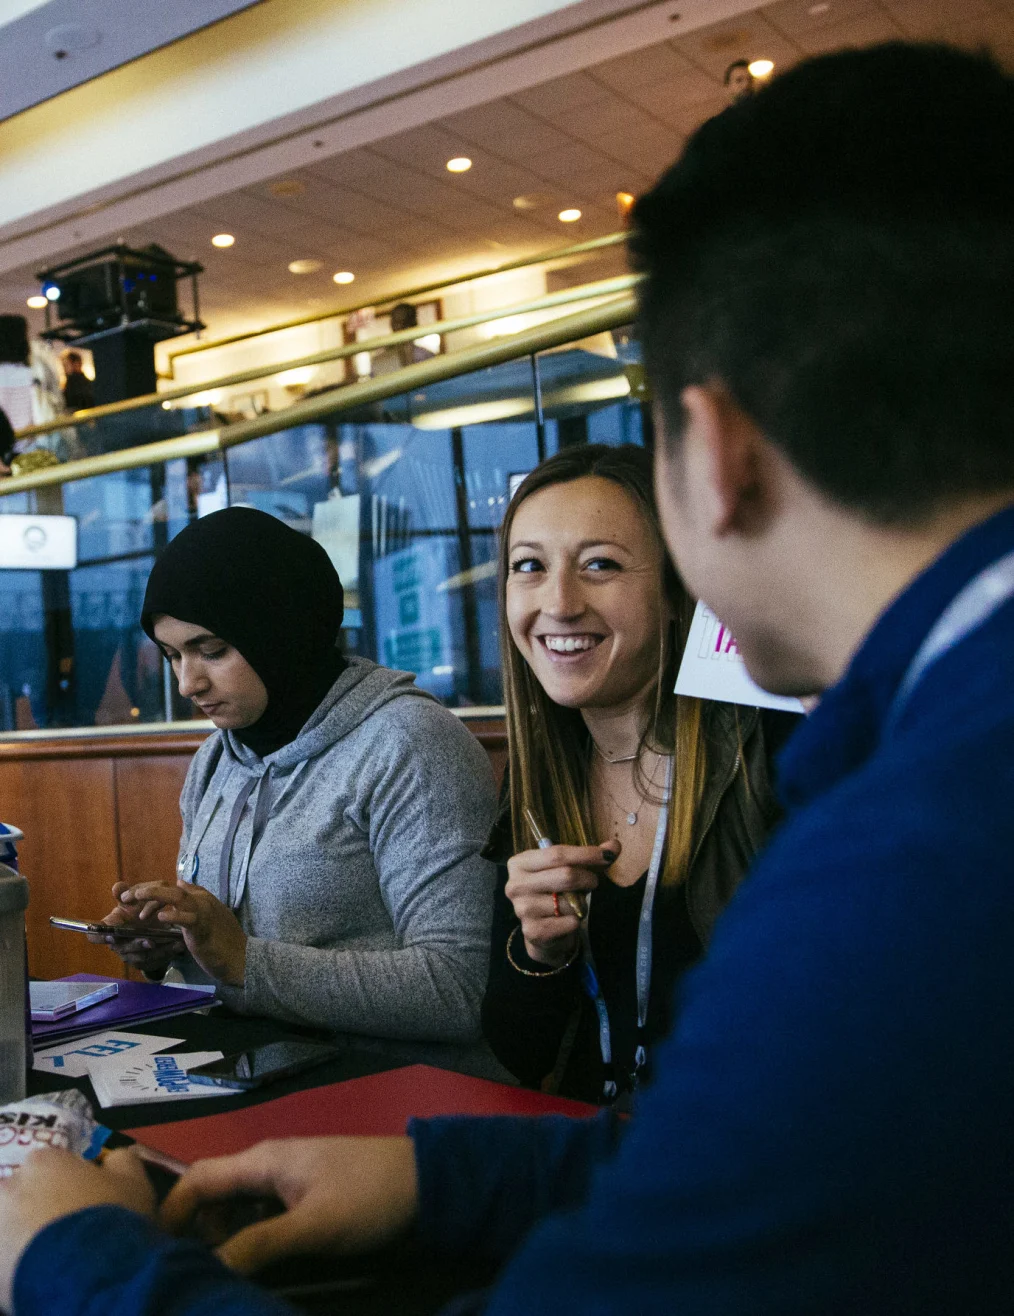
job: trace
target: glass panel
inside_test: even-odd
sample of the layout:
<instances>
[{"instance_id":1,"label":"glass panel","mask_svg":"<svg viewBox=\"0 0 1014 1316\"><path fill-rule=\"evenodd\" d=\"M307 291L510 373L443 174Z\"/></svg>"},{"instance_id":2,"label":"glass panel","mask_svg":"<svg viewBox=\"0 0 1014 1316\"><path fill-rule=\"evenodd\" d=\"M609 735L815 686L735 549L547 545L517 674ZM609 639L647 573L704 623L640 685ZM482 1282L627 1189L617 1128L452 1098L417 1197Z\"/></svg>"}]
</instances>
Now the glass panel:
<instances>
[{"instance_id":1,"label":"glass panel","mask_svg":"<svg viewBox=\"0 0 1014 1316\"><path fill-rule=\"evenodd\" d=\"M643 373L639 343L628 328L599 334L588 339L540 354L538 359L546 425L547 455L561 447L587 442L615 445L630 443L643 446L645 442L646 415L643 401Z\"/></svg>"},{"instance_id":2,"label":"glass panel","mask_svg":"<svg viewBox=\"0 0 1014 1316\"><path fill-rule=\"evenodd\" d=\"M64 426L59 429L37 437L31 445L52 450L63 461L105 454L214 427L218 423L210 406L186 406L188 399L181 399L179 404L171 408L157 402L137 409Z\"/></svg>"},{"instance_id":3,"label":"glass panel","mask_svg":"<svg viewBox=\"0 0 1014 1316\"><path fill-rule=\"evenodd\" d=\"M190 522L230 503L259 507L325 544L347 589L344 640L347 650L416 673L419 684L453 707L501 703L496 607L496 533L515 485L544 456L580 441L649 443L638 342L626 329L542 354L537 358L544 417L541 427L536 416L533 360L527 357L265 437L219 454L106 475L28 494L0 496L0 514L64 512L78 519L79 561L75 571L0 570L0 730L186 719L195 715L190 702L180 700L158 651L140 630L137 619L147 576L157 552ZM167 425L190 425L187 413L158 411ZM206 426L209 412L191 412L194 429Z\"/></svg>"},{"instance_id":4,"label":"glass panel","mask_svg":"<svg viewBox=\"0 0 1014 1316\"><path fill-rule=\"evenodd\" d=\"M219 456L186 460L113 473L26 494L0 497L0 513L63 514L76 517L78 530L78 564L74 570L0 570L0 730L139 723L194 716L189 701L172 704L161 657L140 628L138 620L145 584L157 551L197 515L227 504L224 461Z\"/></svg>"},{"instance_id":5,"label":"glass panel","mask_svg":"<svg viewBox=\"0 0 1014 1316\"><path fill-rule=\"evenodd\" d=\"M445 381L354 414L336 413L332 427L334 451L328 504L314 510L314 532L338 562L344 553L345 569L338 567L348 588L346 626L347 646L380 662L416 673L418 684L454 707L501 703L495 596L496 533L510 492L510 476L537 463L539 447L531 360L527 358ZM352 564L351 544L358 534L358 564ZM348 571L358 572L353 589Z\"/></svg>"}]
</instances>

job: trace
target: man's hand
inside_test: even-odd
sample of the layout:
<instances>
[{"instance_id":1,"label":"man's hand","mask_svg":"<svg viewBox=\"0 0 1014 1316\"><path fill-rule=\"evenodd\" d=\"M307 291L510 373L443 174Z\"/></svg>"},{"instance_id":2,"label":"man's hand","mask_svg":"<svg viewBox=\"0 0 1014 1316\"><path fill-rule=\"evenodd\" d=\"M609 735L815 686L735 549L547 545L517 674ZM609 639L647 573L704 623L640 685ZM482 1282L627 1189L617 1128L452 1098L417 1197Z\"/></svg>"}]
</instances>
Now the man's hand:
<instances>
[{"instance_id":1,"label":"man's hand","mask_svg":"<svg viewBox=\"0 0 1014 1316\"><path fill-rule=\"evenodd\" d=\"M26 1248L41 1230L58 1219L89 1207L101 1205L116 1205L153 1216L156 1202L154 1192L141 1163L130 1150L114 1151L106 1157L101 1168L63 1150L48 1149L32 1153L10 1178L0 1179L0 1310L11 1311L13 1279L19 1261Z\"/></svg>"},{"instance_id":2,"label":"man's hand","mask_svg":"<svg viewBox=\"0 0 1014 1316\"><path fill-rule=\"evenodd\" d=\"M118 898L122 907L140 922L150 921L155 928L167 924L178 925L182 930L184 944L198 964L218 982L237 987L244 986L247 937L232 911L209 892L198 886L187 882L167 883L149 881L120 891Z\"/></svg>"},{"instance_id":3,"label":"man's hand","mask_svg":"<svg viewBox=\"0 0 1014 1316\"><path fill-rule=\"evenodd\" d=\"M414 1146L408 1137L334 1137L264 1142L242 1154L194 1163L173 1188L162 1206L161 1223L172 1232L183 1230L202 1205L237 1195L273 1195L285 1202L287 1212L242 1229L217 1250L223 1262L245 1274L286 1256L313 1253L343 1255L371 1250L395 1239L410 1226L418 1210L418 1188Z\"/></svg>"}]
</instances>

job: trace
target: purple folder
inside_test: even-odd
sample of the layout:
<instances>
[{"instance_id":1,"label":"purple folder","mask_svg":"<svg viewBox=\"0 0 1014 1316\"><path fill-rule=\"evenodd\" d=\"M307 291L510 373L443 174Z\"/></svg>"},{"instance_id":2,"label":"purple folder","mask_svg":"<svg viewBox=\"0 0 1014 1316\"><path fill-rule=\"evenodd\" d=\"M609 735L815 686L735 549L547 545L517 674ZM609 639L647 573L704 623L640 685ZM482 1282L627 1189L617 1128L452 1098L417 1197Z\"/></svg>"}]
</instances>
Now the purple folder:
<instances>
[{"instance_id":1,"label":"purple folder","mask_svg":"<svg viewBox=\"0 0 1014 1316\"><path fill-rule=\"evenodd\" d=\"M134 1024L145 1023L190 1012L216 1004L214 995L205 991L163 986L157 983L144 983L83 973L69 975L60 981L87 982L117 981L119 989L117 996L57 1021L32 1023L32 1040L37 1049L107 1029L118 1029Z\"/></svg>"}]
</instances>

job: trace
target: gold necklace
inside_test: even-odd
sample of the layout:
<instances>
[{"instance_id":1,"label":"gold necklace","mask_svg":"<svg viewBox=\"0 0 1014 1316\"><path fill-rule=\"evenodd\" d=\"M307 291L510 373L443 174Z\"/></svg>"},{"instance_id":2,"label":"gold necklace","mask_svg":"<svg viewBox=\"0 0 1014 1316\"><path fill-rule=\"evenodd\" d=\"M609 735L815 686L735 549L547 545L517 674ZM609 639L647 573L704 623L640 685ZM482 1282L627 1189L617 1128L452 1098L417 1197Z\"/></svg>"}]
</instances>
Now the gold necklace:
<instances>
[{"instance_id":1,"label":"gold necklace","mask_svg":"<svg viewBox=\"0 0 1014 1316\"><path fill-rule=\"evenodd\" d=\"M635 786L639 799L639 804L636 810L625 810L613 794L603 777L603 785L609 798L621 815L625 814L625 820L629 826L635 826L638 821L640 810L645 801L645 795ZM620 759L613 761L606 759L605 762L627 762L631 759ZM662 756L653 750L657 760L656 767ZM649 780L653 781L654 773ZM631 757L638 758L638 754Z\"/></svg>"},{"instance_id":2,"label":"gold necklace","mask_svg":"<svg viewBox=\"0 0 1014 1316\"><path fill-rule=\"evenodd\" d=\"M639 758L640 753L640 749L633 754L628 756L613 758L609 758L605 753L598 745L594 738L590 737L594 749L607 764L614 765L633 761Z\"/></svg>"}]
</instances>

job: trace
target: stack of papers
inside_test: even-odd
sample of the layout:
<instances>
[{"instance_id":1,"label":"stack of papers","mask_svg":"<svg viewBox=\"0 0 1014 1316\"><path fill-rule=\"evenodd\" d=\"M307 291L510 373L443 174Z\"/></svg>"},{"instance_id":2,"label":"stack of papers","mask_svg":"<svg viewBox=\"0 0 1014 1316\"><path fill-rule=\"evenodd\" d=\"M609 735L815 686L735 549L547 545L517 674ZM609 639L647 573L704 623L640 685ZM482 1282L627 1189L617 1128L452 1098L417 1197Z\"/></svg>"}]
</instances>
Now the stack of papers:
<instances>
[{"instance_id":1,"label":"stack of papers","mask_svg":"<svg viewBox=\"0 0 1014 1316\"><path fill-rule=\"evenodd\" d=\"M162 1051L181 1043L183 1039L117 1031L102 1031L91 1035L64 1042L45 1050L34 1052L33 1067L35 1071L75 1078L87 1076L91 1066L108 1060L128 1057L132 1059Z\"/></svg>"},{"instance_id":2,"label":"stack of papers","mask_svg":"<svg viewBox=\"0 0 1014 1316\"><path fill-rule=\"evenodd\" d=\"M129 1056L96 1062L89 1067L88 1075L99 1104L105 1108L154 1102L158 1103L191 1099L238 1095L234 1090L191 1082L187 1075L187 1070L222 1058L222 1051L205 1051L172 1055Z\"/></svg>"},{"instance_id":3,"label":"stack of papers","mask_svg":"<svg viewBox=\"0 0 1014 1316\"><path fill-rule=\"evenodd\" d=\"M115 997L92 1007L83 1015L71 1015L52 1022L32 1022L33 1044L39 1049L67 1040L85 1036L103 1028L128 1026L183 1014L215 1004L214 998L206 991L107 978L88 974L76 974L57 981L72 983L116 983L119 991Z\"/></svg>"},{"instance_id":4,"label":"stack of papers","mask_svg":"<svg viewBox=\"0 0 1014 1316\"><path fill-rule=\"evenodd\" d=\"M73 1077L89 1077L99 1105L105 1108L157 1102L236 1095L236 1091L190 1082L187 1069L223 1058L220 1050L164 1055L158 1053L180 1043L181 1039L115 1031L105 1031L58 1045L35 1054L33 1066L37 1071Z\"/></svg>"}]
</instances>

